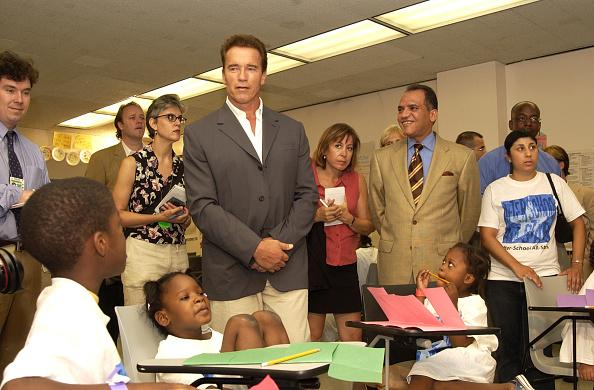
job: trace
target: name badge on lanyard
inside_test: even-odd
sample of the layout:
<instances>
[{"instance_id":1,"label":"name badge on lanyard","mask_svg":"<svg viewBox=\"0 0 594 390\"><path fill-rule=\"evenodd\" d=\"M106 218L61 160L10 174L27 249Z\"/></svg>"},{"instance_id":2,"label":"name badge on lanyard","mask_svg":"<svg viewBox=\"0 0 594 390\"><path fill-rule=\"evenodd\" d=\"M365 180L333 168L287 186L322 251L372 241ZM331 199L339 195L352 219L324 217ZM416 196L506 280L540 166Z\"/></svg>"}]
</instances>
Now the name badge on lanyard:
<instances>
[{"instance_id":1,"label":"name badge on lanyard","mask_svg":"<svg viewBox=\"0 0 594 390\"><path fill-rule=\"evenodd\" d=\"M12 175L9 179L9 184L20 188L21 190L25 190L25 182L23 178L12 177Z\"/></svg>"}]
</instances>

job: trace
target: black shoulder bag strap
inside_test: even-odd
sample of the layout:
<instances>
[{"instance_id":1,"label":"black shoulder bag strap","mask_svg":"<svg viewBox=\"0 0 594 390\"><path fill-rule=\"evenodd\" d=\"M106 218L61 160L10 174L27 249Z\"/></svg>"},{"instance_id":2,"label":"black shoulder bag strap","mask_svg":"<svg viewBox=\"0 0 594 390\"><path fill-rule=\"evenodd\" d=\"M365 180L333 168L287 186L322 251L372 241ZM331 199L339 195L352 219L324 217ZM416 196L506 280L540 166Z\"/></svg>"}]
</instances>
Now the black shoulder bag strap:
<instances>
[{"instance_id":1,"label":"black shoulder bag strap","mask_svg":"<svg viewBox=\"0 0 594 390\"><path fill-rule=\"evenodd\" d=\"M558 205L558 214L564 217L564 215L561 204L550 174L551 173L545 173L552 189L555 198L556 198Z\"/></svg>"}]
</instances>

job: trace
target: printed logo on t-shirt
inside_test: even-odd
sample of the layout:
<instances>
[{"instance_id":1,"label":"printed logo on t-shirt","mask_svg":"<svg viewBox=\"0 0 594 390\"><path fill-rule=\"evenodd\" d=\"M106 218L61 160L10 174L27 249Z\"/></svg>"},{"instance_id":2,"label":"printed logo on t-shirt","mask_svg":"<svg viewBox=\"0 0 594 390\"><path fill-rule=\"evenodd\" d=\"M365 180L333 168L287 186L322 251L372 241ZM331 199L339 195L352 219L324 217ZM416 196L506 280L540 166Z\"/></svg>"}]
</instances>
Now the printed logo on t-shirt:
<instances>
[{"instance_id":1,"label":"printed logo on t-shirt","mask_svg":"<svg viewBox=\"0 0 594 390\"><path fill-rule=\"evenodd\" d=\"M504 213L504 219L506 227L503 239L503 243L549 243L551 227L556 217L556 203L552 194L540 194L538 195L530 195L523 198L506 201L502 201L502 206Z\"/></svg>"}]
</instances>

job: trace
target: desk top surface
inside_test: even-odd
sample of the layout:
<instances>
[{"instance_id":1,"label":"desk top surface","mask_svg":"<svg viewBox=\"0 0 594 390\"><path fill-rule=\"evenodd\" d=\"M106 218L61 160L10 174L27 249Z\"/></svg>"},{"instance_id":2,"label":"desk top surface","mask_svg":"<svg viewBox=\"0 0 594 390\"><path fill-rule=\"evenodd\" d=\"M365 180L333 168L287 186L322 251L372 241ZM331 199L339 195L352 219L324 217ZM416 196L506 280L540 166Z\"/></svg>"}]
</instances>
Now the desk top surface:
<instances>
[{"instance_id":1,"label":"desk top surface","mask_svg":"<svg viewBox=\"0 0 594 390\"><path fill-rule=\"evenodd\" d=\"M412 328L402 328L390 326L385 326L374 324L368 324L358 321L347 321L346 325L350 327L360 328L364 330L372 331L379 334L389 336L418 337L445 336L468 335L475 335L496 334L500 334L500 329L496 327L476 327L470 326L463 330L448 330L428 331L424 331L420 329Z\"/></svg>"},{"instance_id":2,"label":"desk top surface","mask_svg":"<svg viewBox=\"0 0 594 390\"><path fill-rule=\"evenodd\" d=\"M529 306L529 310L538 311L545 311L564 312L568 312L587 313L594 314L594 307L568 307L546 306Z\"/></svg>"},{"instance_id":3,"label":"desk top surface","mask_svg":"<svg viewBox=\"0 0 594 390\"><path fill-rule=\"evenodd\" d=\"M315 377L328 371L329 363L283 363L265 367L261 367L259 364L243 365L183 365L184 359L149 359L138 362L137 366L138 372L155 373L189 373L208 374L235 375L261 377L268 375L274 378L291 379L303 379Z\"/></svg>"}]
</instances>

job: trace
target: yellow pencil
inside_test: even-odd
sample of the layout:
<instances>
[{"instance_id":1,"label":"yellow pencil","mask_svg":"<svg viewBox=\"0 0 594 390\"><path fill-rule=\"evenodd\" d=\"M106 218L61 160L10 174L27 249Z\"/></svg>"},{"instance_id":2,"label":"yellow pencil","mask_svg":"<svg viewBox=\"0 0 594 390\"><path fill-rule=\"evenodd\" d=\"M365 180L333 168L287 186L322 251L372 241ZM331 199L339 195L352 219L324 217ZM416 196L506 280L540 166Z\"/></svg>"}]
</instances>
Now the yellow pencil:
<instances>
[{"instance_id":1,"label":"yellow pencil","mask_svg":"<svg viewBox=\"0 0 594 390\"><path fill-rule=\"evenodd\" d=\"M275 359L265 362L261 363L261 366L264 367L276 364L281 363L298 358L304 356L319 352L320 351L319 347L314 349L308 350L302 352L287 356Z\"/></svg>"},{"instance_id":2,"label":"yellow pencil","mask_svg":"<svg viewBox=\"0 0 594 390\"><path fill-rule=\"evenodd\" d=\"M433 273L428 271L429 274L435 278L447 284L451 283L450 282L444 279Z\"/></svg>"}]
</instances>

